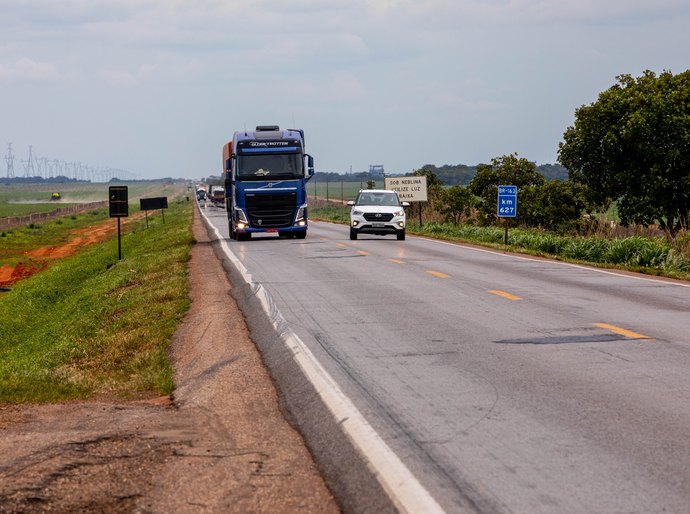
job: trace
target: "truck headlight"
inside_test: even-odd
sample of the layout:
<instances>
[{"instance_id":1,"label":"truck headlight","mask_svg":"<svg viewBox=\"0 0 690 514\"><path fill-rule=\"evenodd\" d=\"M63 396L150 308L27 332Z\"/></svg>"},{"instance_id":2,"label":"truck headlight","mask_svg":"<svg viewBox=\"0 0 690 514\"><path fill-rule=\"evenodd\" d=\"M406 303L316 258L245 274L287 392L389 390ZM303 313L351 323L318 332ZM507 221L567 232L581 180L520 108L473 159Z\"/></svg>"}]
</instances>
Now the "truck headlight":
<instances>
[{"instance_id":1,"label":"truck headlight","mask_svg":"<svg viewBox=\"0 0 690 514\"><path fill-rule=\"evenodd\" d=\"M297 222L301 220L305 217L306 206L302 206L298 209L295 220Z\"/></svg>"},{"instance_id":2,"label":"truck headlight","mask_svg":"<svg viewBox=\"0 0 690 514\"><path fill-rule=\"evenodd\" d=\"M248 224L248 221L246 216L243 210L239 208L236 207L235 210L236 215L239 221L244 222L242 223Z\"/></svg>"}]
</instances>

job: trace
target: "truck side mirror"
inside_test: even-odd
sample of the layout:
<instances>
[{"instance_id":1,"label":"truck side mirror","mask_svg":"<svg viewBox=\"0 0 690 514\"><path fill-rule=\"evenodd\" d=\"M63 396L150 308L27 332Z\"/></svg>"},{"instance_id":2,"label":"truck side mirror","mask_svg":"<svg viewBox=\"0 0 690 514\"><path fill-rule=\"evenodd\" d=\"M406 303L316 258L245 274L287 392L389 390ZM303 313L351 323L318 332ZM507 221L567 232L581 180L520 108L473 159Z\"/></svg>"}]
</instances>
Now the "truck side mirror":
<instances>
[{"instance_id":1,"label":"truck side mirror","mask_svg":"<svg viewBox=\"0 0 690 514\"><path fill-rule=\"evenodd\" d=\"M307 154L308 172L308 174L310 177L314 175L314 160L312 156Z\"/></svg>"}]
</instances>

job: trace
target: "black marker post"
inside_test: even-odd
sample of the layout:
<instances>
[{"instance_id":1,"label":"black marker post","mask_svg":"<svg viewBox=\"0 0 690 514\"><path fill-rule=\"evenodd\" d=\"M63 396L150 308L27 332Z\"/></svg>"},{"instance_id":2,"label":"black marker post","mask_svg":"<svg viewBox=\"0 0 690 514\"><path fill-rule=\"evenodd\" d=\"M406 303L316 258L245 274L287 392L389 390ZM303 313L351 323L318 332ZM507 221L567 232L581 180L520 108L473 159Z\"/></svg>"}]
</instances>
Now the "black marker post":
<instances>
[{"instance_id":1,"label":"black marker post","mask_svg":"<svg viewBox=\"0 0 690 514\"><path fill-rule=\"evenodd\" d=\"M121 230L120 217L128 217L128 186L109 186L109 209L110 217L116 217L118 225L118 260L121 260L122 256L121 247Z\"/></svg>"}]
</instances>

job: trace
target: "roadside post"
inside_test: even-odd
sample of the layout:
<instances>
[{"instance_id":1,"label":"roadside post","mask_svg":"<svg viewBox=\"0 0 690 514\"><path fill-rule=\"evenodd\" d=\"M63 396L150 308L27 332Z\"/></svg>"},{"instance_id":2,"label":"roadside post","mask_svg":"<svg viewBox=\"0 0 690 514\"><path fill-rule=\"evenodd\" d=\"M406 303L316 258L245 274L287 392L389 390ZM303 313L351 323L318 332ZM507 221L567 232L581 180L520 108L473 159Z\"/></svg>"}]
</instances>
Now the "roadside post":
<instances>
[{"instance_id":1,"label":"roadside post","mask_svg":"<svg viewBox=\"0 0 690 514\"><path fill-rule=\"evenodd\" d=\"M498 185L497 204L497 215L499 218L503 218L504 228L504 244L508 246L508 230L510 223L510 219L516 217L517 207L517 186L511 185Z\"/></svg>"},{"instance_id":2,"label":"roadside post","mask_svg":"<svg viewBox=\"0 0 690 514\"><path fill-rule=\"evenodd\" d=\"M396 191L401 201L411 202L417 202L419 205L419 219L420 229L422 226L422 202L427 202L427 176L404 176L400 177L384 177L384 189Z\"/></svg>"},{"instance_id":3,"label":"roadside post","mask_svg":"<svg viewBox=\"0 0 690 514\"><path fill-rule=\"evenodd\" d=\"M118 236L118 260L121 260L122 256L121 245L121 227L120 218L124 217L128 217L128 186L109 186L109 216L117 218Z\"/></svg>"},{"instance_id":4,"label":"roadside post","mask_svg":"<svg viewBox=\"0 0 690 514\"><path fill-rule=\"evenodd\" d=\"M160 209L162 215L163 223L165 223L164 213L164 209L167 209L168 207L167 197L156 197L152 198L140 198L140 209L145 211L147 229L149 225L148 220L148 210L155 210Z\"/></svg>"}]
</instances>

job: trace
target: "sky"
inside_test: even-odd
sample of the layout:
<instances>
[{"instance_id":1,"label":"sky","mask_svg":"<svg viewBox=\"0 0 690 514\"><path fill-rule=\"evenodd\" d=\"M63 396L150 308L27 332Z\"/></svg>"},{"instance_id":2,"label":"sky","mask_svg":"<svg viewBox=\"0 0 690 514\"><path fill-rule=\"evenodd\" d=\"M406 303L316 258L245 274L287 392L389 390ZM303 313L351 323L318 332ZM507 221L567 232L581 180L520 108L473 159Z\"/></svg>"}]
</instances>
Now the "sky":
<instances>
[{"instance_id":1,"label":"sky","mask_svg":"<svg viewBox=\"0 0 690 514\"><path fill-rule=\"evenodd\" d=\"M6 177L7 143L12 143L16 176L22 175L30 144L35 157L82 163L91 167L124 169L140 179L168 177L201 178L221 173L221 148L235 132L266 123L305 130L306 149L315 159L316 171L345 173L367 171L370 165L383 165L386 173L407 173L426 165L489 163L492 158L514 153L540 164L556 162L559 142L579 106L592 103L624 73L639 77L645 70L683 72L690 68L690 4L687 0L185 0L0 0L0 177Z\"/></svg>"}]
</instances>

